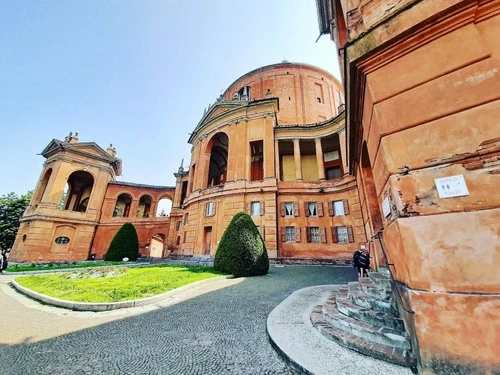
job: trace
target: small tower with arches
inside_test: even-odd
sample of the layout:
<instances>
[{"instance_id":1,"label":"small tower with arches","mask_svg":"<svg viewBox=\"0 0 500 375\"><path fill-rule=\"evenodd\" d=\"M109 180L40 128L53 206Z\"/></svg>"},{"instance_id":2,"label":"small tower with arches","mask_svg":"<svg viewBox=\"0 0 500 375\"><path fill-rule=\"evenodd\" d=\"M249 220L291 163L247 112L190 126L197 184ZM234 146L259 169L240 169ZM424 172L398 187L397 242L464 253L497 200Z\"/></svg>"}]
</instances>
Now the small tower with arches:
<instances>
[{"instance_id":1,"label":"small tower with arches","mask_svg":"<svg viewBox=\"0 0 500 375\"><path fill-rule=\"evenodd\" d=\"M11 260L24 261L83 260L87 259L98 222L108 183L121 173L121 160L116 157L116 151L111 145L106 151L94 142L79 142L78 133L69 133L64 140L53 139L40 154L46 159L31 201L20 221L20 225L11 256Z\"/></svg>"}]
</instances>

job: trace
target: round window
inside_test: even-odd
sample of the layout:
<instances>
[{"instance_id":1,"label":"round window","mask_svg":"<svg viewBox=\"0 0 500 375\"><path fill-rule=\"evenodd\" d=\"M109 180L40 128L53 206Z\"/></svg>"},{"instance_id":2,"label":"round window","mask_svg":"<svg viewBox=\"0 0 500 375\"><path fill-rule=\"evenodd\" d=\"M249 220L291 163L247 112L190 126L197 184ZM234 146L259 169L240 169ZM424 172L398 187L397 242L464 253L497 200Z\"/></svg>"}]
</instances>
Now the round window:
<instances>
[{"instance_id":1,"label":"round window","mask_svg":"<svg viewBox=\"0 0 500 375\"><path fill-rule=\"evenodd\" d=\"M68 237L60 236L55 239L55 243L60 244L65 244L69 243L70 239Z\"/></svg>"}]
</instances>

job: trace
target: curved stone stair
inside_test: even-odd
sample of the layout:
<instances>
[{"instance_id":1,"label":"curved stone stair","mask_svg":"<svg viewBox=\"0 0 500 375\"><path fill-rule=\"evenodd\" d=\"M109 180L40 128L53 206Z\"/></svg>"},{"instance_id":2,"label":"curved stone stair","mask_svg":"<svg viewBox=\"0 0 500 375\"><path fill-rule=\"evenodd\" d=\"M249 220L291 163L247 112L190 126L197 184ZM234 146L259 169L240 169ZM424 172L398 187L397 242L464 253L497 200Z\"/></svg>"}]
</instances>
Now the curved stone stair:
<instances>
[{"instance_id":1,"label":"curved stone stair","mask_svg":"<svg viewBox=\"0 0 500 375\"><path fill-rule=\"evenodd\" d=\"M369 278L362 278L357 282L352 282L334 292L323 305L316 306L311 315L312 324L326 337L344 346L357 352L403 366L413 367L417 364L411 351L411 343L404 329L403 321L398 315L397 309L392 298L392 286L390 277L382 272L369 272Z\"/></svg>"}]
</instances>

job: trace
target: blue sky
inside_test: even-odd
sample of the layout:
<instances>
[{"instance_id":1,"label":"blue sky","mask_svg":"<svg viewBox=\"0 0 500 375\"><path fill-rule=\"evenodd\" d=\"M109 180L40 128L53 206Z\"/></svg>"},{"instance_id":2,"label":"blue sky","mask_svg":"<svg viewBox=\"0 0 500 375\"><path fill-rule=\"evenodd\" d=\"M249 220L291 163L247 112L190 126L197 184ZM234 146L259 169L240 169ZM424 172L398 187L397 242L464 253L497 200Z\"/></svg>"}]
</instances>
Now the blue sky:
<instances>
[{"instance_id":1,"label":"blue sky","mask_svg":"<svg viewBox=\"0 0 500 375\"><path fill-rule=\"evenodd\" d=\"M53 138L62 139L71 131L78 132L80 141L94 141L105 149L111 142L123 160L123 174L118 180L155 185L174 185L173 173L177 171L182 157L189 166L191 146L186 141L208 106L236 79L247 72L261 66L280 62L284 59L316 65L339 76L334 44L325 35L315 44L318 34L315 1L311 0L195 0L63 0L1 0L0 8L0 196L11 191L22 194L35 187L45 158L38 155Z\"/></svg>"}]
</instances>

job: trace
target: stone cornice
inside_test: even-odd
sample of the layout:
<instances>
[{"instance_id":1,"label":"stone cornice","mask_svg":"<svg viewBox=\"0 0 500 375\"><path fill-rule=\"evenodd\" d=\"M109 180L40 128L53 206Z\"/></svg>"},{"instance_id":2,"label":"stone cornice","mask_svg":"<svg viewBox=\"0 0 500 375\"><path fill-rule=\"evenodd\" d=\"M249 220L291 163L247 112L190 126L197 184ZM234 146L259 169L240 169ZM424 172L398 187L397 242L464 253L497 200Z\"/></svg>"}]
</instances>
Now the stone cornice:
<instances>
[{"instance_id":1,"label":"stone cornice","mask_svg":"<svg viewBox=\"0 0 500 375\"><path fill-rule=\"evenodd\" d=\"M187 142L194 145L196 143L195 139L197 138L200 131L206 128L212 124L216 121L220 120L233 115L237 112L242 110L246 110L252 107L259 106L263 104L270 104L274 102L279 110L279 99L275 97L270 98L262 99L250 101L235 101L233 102L227 101L223 101L217 102L209 108L208 112L204 115L191 134ZM209 118L210 114L222 106L227 105L231 107L231 102L233 107L211 118ZM274 110L271 115L275 116Z\"/></svg>"},{"instance_id":2,"label":"stone cornice","mask_svg":"<svg viewBox=\"0 0 500 375\"><path fill-rule=\"evenodd\" d=\"M268 111L252 114L247 114L240 116L231 118L229 121L223 122L214 127L200 135L196 137L196 142L191 143L194 147L200 142L207 138L209 135L218 131L223 127L237 125L243 122L247 123L249 121L261 118L272 118L274 119L276 115L274 111ZM198 130L198 135L202 129L206 129L210 124L212 120L203 125L203 127ZM192 135L191 142L194 138ZM228 115L228 112L223 113Z\"/></svg>"},{"instance_id":3,"label":"stone cornice","mask_svg":"<svg viewBox=\"0 0 500 375\"><path fill-rule=\"evenodd\" d=\"M107 184L112 185L123 186L139 188L149 189L153 190L157 190L174 191L176 187L168 186L164 186L150 185L134 183L114 180L115 181L111 181Z\"/></svg>"},{"instance_id":4,"label":"stone cornice","mask_svg":"<svg viewBox=\"0 0 500 375\"><path fill-rule=\"evenodd\" d=\"M96 168L103 171L108 172L114 179L115 173L115 169L111 165L107 164L100 164L84 161L76 160L68 156L63 154L64 155L56 155L49 158L43 163L44 167L48 166L56 162L60 161L69 162L67 163L77 162L81 164L83 170L86 166Z\"/></svg>"}]
</instances>

